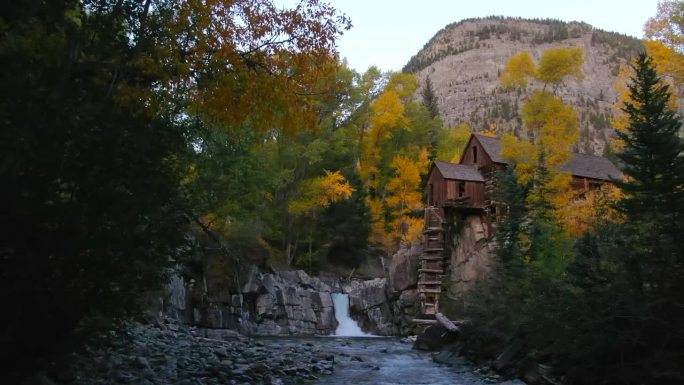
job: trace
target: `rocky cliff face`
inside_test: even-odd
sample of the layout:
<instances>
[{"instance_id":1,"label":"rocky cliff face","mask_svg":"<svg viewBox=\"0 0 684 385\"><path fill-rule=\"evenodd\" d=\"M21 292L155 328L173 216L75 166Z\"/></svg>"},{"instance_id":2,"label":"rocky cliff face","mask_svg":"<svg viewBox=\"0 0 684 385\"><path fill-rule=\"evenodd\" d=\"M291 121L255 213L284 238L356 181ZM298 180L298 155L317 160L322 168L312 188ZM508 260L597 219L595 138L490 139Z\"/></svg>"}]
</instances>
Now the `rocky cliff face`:
<instances>
[{"instance_id":1,"label":"rocky cliff face","mask_svg":"<svg viewBox=\"0 0 684 385\"><path fill-rule=\"evenodd\" d=\"M388 301L386 279L377 278L372 280L344 282L335 277L311 277L303 271L274 271L264 272L252 266L244 277L244 283L237 287L230 277L213 275L199 279L199 284L193 281L189 283L174 275L166 286L166 297L161 300L161 308L152 305L150 312L160 312L174 320L212 330L231 329L247 335L333 335L337 326L331 292L342 292L349 294L351 317L356 320L364 331L379 335L397 335L394 313Z\"/></svg>"},{"instance_id":2,"label":"rocky cliff face","mask_svg":"<svg viewBox=\"0 0 684 385\"><path fill-rule=\"evenodd\" d=\"M403 335L414 334L414 325L410 321L420 313L420 302L417 290L419 257L422 252L422 244L419 242L414 242L410 248L402 248L395 253L391 258L388 265L388 299L391 305L395 318L396 327L399 334Z\"/></svg>"},{"instance_id":3,"label":"rocky cliff face","mask_svg":"<svg viewBox=\"0 0 684 385\"><path fill-rule=\"evenodd\" d=\"M437 33L411 60L404 68L405 72L416 73L422 85L430 77L438 102L440 114L450 127L466 121L476 132L492 128L499 133L512 132L522 136L522 125L519 112L530 92L542 86L534 83L527 91L504 92L499 85L498 78L509 58L519 52L528 50L537 61L546 49L553 47L579 47L585 51L584 77L581 81L569 80L556 91L566 102L575 106L579 116L582 137L575 150L586 153L602 154L608 137L612 135L609 120L614 111L612 106L618 96L613 84L620 65L643 47L638 39L595 29L585 23L567 23L556 21L539 21L504 18L468 20L450 25ZM416 92L416 98L420 99L422 88Z\"/></svg>"},{"instance_id":4,"label":"rocky cliff face","mask_svg":"<svg viewBox=\"0 0 684 385\"><path fill-rule=\"evenodd\" d=\"M362 329L377 335L389 336L397 334L398 330L394 322L395 318L389 303L387 293L387 280L384 278L376 278L376 279L364 281L353 281L349 284L343 286L345 292L349 294L350 302L350 314L352 318L356 319Z\"/></svg>"},{"instance_id":5,"label":"rocky cliff face","mask_svg":"<svg viewBox=\"0 0 684 385\"><path fill-rule=\"evenodd\" d=\"M453 297L466 291L471 288L478 278L483 277L490 269L495 250L495 243L493 239L491 225L485 222L482 216L476 215L470 215L459 221L450 248L448 275L449 273L448 295Z\"/></svg>"},{"instance_id":6,"label":"rocky cliff face","mask_svg":"<svg viewBox=\"0 0 684 385\"><path fill-rule=\"evenodd\" d=\"M476 281L484 276L489 272L495 253L496 244L493 235L492 225L479 215L470 215L453 221L453 225L448 227L446 242L445 254L446 276L443 280L443 294L453 298L457 297L473 287ZM388 285L387 289L388 297L394 316L395 327L398 333L403 335L415 333L416 326L410 321L421 314L420 301L417 291L419 256L421 255L423 246L420 242L416 242L409 248L402 248L393 255L388 265Z\"/></svg>"}]
</instances>

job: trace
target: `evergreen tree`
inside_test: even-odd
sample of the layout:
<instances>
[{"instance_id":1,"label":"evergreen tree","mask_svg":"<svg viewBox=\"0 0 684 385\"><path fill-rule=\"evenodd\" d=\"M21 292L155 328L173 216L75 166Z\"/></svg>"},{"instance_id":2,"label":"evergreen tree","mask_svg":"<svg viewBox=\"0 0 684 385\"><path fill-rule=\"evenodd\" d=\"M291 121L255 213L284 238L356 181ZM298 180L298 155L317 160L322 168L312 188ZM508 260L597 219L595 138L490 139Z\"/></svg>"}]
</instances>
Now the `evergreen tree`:
<instances>
[{"instance_id":1,"label":"evergreen tree","mask_svg":"<svg viewBox=\"0 0 684 385\"><path fill-rule=\"evenodd\" d=\"M668 105L670 95L668 86L661 83L650 57L640 54L635 64L635 76L629 88L631 101L626 103L624 109L630 121L626 132L618 131L618 136L625 144L623 151L617 155L622 162L622 170L628 178L617 185L625 192L625 198L620 201L618 207L625 215L633 233L635 246L639 248L638 253L634 253L634 283L640 290L644 284L666 290L669 285L681 286L681 275L674 272L683 273L684 257L684 246L682 234L684 230L684 142L677 135L682 123Z\"/></svg>"},{"instance_id":2,"label":"evergreen tree","mask_svg":"<svg viewBox=\"0 0 684 385\"><path fill-rule=\"evenodd\" d=\"M501 202L505 205L503 214L503 219L498 224L496 233L498 246L497 254L503 266L508 269L517 270L522 267L524 254L523 247L521 243L521 236L523 229L523 224L528 211L526 205L526 192L524 187L517 182L514 165L512 165L505 170L497 174L497 191L495 199Z\"/></svg>"},{"instance_id":3,"label":"evergreen tree","mask_svg":"<svg viewBox=\"0 0 684 385\"><path fill-rule=\"evenodd\" d=\"M426 82L422 92L423 103L427 108L430 114L433 119L439 117L439 110L437 98L434 92L430 78L426 76ZM436 158L437 148L438 132L432 127L429 132L429 140L430 144L429 148L430 156L430 160L434 160Z\"/></svg>"},{"instance_id":4,"label":"evergreen tree","mask_svg":"<svg viewBox=\"0 0 684 385\"><path fill-rule=\"evenodd\" d=\"M431 80L430 80L429 75L426 79L426 83L422 91L423 103L428 109L430 113L433 118L439 116L439 110L437 98L434 92Z\"/></svg>"}]
</instances>

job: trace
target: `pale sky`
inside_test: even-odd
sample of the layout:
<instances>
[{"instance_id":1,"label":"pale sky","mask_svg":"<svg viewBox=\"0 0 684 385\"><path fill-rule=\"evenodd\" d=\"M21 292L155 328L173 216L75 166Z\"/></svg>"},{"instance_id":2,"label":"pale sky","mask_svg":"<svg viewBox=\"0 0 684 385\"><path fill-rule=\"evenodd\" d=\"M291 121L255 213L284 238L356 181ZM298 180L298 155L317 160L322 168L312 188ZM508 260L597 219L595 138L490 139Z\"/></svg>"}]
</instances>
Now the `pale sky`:
<instances>
[{"instance_id":1,"label":"pale sky","mask_svg":"<svg viewBox=\"0 0 684 385\"><path fill-rule=\"evenodd\" d=\"M647 19L656 14L657 0L326 0L333 6L350 17L354 26L341 37L338 47L341 56L347 59L349 66L359 72L364 72L370 65L376 65L383 71L399 71L423 46L431 37L448 24L469 18L497 15L528 18L552 18L567 21L582 21L604 30L618 32L639 38L643 37L643 26ZM292 6L297 0L273 0L277 6Z\"/></svg>"}]
</instances>

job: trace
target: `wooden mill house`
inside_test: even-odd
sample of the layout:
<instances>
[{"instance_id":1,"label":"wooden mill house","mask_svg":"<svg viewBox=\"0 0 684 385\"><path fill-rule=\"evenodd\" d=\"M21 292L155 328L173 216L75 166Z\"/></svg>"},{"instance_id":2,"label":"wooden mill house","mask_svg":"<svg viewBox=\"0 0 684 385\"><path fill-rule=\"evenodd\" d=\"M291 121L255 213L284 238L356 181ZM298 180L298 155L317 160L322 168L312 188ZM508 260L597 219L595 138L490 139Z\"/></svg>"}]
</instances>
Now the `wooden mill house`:
<instances>
[{"instance_id":1,"label":"wooden mill house","mask_svg":"<svg viewBox=\"0 0 684 385\"><path fill-rule=\"evenodd\" d=\"M445 214L448 209L463 215L481 215L487 218L495 218L500 207L495 200L497 172L506 169L510 163L501 156L501 141L497 138L473 133L470 137L458 164L435 160L430 168L426 185L428 205L425 209L425 226L423 234L423 252L420 256L418 290L421 300L423 314L430 315L438 312L439 304L439 296L442 290L442 278L445 273L444 269L449 257L445 251L446 226ZM611 161L604 157L581 154L574 154L570 161L558 171L572 174L571 187L578 192L598 187L622 176L620 172Z\"/></svg>"}]
</instances>

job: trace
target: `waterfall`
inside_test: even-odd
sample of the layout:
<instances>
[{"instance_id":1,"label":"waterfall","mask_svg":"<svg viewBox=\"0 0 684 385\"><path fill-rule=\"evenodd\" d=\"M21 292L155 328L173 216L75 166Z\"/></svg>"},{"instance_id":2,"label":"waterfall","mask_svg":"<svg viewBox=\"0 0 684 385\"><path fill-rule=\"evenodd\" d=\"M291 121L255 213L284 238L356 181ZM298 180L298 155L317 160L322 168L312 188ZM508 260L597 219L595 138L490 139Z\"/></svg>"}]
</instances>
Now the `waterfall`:
<instances>
[{"instance_id":1,"label":"waterfall","mask_svg":"<svg viewBox=\"0 0 684 385\"><path fill-rule=\"evenodd\" d=\"M369 336L371 335L363 332L355 321L349 317L349 298L348 294L338 293L331 293L335 316L338 322L338 326L335 333L336 336L350 336L352 337Z\"/></svg>"}]
</instances>

